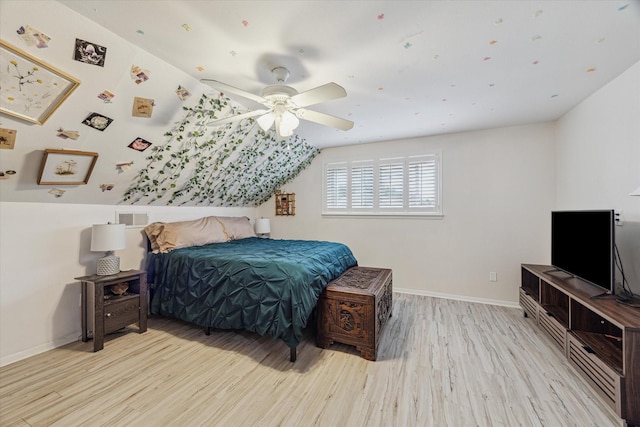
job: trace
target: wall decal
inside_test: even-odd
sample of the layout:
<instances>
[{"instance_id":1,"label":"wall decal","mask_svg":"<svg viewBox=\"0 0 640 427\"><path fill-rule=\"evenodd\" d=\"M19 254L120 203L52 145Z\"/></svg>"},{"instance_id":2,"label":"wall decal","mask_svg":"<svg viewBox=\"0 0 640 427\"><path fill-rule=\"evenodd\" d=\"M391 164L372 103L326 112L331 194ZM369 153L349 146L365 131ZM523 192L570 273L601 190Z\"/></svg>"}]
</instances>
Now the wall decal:
<instances>
[{"instance_id":1,"label":"wall decal","mask_svg":"<svg viewBox=\"0 0 640 427\"><path fill-rule=\"evenodd\" d=\"M182 87L183 86L178 85L178 88L176 89L176 93L178 96L180 100L184 101L190 97L192 95L191 94L187 89Z\"/></svg>"},{"instance_id":2,"label":"wall decal","mask_svg":"<svg viewBox=\"0 0 640 427\"><path fill-rule=\"evenodd\" d=\"M185 31L190 31L191 29L191 27L187 24L183 24L182 27Z\"/></svg>"},{"instance_id":3,"label":"wall decal","mask_svg":"<svg viewBox=\"0 0 640 427\"><path fill-rule=\"evenodd\" d=\"M145 150L151 146L152 144L151 142L147 141L142 138L138 137L128 145L128 147L141 152Z\"/></svg>"},{"instance_id":4,"label":"wall decal","mask_svg":"<svg viewBox=\"0 0 640 427\"><path fill-rule=\"evenodd\" d=\"M42 125L75 89L79 85L80 81L61 71L39 60L33 56L0 40L0 84L2 101L0 109L1 113L32 123L36 123Z\"/></svg>"},{"instance_id":5,"label":"wall decal","mask_svg":"<svg viewBox=\"0 0 640 427\"><path fill-rule=\"evenodd\" d=\"M0 171L0 179L5 180L10 178L17 173L16 172L15 170L8 170L6 171Z\"/></svg>"},{"instance_id":6,"label":"wall decal","mask_svg":"<svg viewBox=\"0 0 640 427\"><path fill-rule=\"evenodd\" d=\"M100 188L103 191L101 192L110 191L114 188L115 185L113 184L102 184L101 183Z\"/></svg>"},{"instance_id":7,"label":"wall decal","mask_svg":"<svg viewBox=\"0 0 640 427\"><path fill-rule=\"evenodd\" d=\"M19 36L27 46L31 47L35 46L38 48L48 48L48 42L52 39L40 31L39 31L27 25L28 26L22 26L16 31Z\"/></svg>"},{"instance_id":8,"label":"wall decal","mask_svg":"<svg viewBox=\"0 0 640 427\"><path fill-rule=\"evenodd\" d=\"M85 63L98 66L103 67L106 59L107 48L100 45L76 38L74 56L74 60Z\"/></svg>"},{"instance_id":9,"label":"wall decal","mask_svg":"<svg viewBox=\"0 0 640 427\"><path fill-rule=\"evenodd\" d=\"M137 177L123 196L123 202L150 204L154 203L170 205L255 206L265 202L281 187L305 169L320 151L295 135L287 140L277 138L274 130L262 131L253 118L209 128L206 123L215 118L238 114L239 108L231 105L230 99L223 96L214 97L202 95L196 107L182 107L186 112L185 117L166 133L167 140L164 144L152 147L146 166L139 171Z\"/></svg>"},{"instance_id":10,"label":"wall decal","mask_svg":"<svg viewBox=\"0 0 640 427\"><path fill-rule=\"evenodd\" d=\"M82 123L88 126L103 132L111 123L114 120L98 113L92 113L84 119Z\"/></svg>"},{"instance_id":11,"label":"wall decal","mask_svg":"<svg viewBox=\"0 0 640 427\"><path fill-rule=\"evenodd\" d=\"M17 130L0 128L0 149L14 149L16 136L17 136Z\"/></svg>"},{"instance_id":12,"label":"wall decal","mask_svg":"<svg viewBox=\"0 0 640 427\"><path fill-rule=\"evenodd\" d=\"M132 65L130 72L131 79L137 84L143 83L144 82L148 80L149 78L150 71L142 68L136 65Z\"/></svg>"},{"instance_id":13,"label":"wall decal","mask_svg":"<svg viewBox=\"0 0 640 427\"><path fill-rule=\"evenodd\" d=\"M116 169L118 173L123 173L129 170L134 163L133 161L129 162L121 163L116 164Z\"/></svg>"},{"instance_id":14,"label":"wall decal","mask_svg":"<svg viewBox=\"0 0 640 427\"><path fill-rule=\"evenodd\" d=\"M66 190L55 188L52 189L48 191L48 193L53 195L54 197L59 198L63 196L66 191Z\"/></svg>"},{"instance_id":15,"label":"wall decal","mask_svg":"<svg viewBox=\"0 0 640 427\"><path fill-rule=\"evenodd\" d=\"M132 116L134 117L151 118L153 112L153 108L155 104L153 99L143 98L139 97L135 97L133 103L132 112Z\"/></svg>"},{"instance_id":16,"label":"wall decal","mask_svg":"<svg viewBox=\"0 0 640 427\"><path fill-rule=\"evenodd\" d=\"M77 131L65 131L64 129L60 128L59 128L57 132L57 136L63 139L68 139L77 140L81 134Z\"/></svg>"},{"instance_id":17,"label":"wall decal","mask_svg":"<svg viewBox=\"0 0 640 427\"><path fill-rule=\"evenodd\" d=\"M112 93L106 90L104 91L98 95L98 98L102 100L105 103L111 103L113 98L115 95Z\"/></svg>"},{"instance_id":18,"label":"wall decal","mask_svg":"<svg viewBox=\"0 0 640 427\"><path fill-rule=\"evenodd\" d=\"M248 21L244 20L243 19L242 24L244 27L248 27L249 23Z\"/></svg>"}]
</instances>

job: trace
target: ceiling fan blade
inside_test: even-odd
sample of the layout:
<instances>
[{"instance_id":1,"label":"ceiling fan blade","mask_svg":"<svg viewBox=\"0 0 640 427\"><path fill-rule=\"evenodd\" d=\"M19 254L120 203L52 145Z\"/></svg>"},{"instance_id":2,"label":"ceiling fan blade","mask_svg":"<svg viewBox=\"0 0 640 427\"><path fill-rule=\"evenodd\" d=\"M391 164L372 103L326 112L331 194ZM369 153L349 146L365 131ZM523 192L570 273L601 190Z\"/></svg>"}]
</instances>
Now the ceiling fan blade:
<instances>
[{"instance_id":1,"label":"ceiling fan blade","mask_svg":"<svg viewBox=\"0 0 640 427\"><path fill-rule=\"evenodd\" d=\"M248 118L269 113L270 110L264 109L254 110L249 112L237 115L230 116L207 123L207 126L216 126L227 123L231 122L238 121Z\"/></svg>"},{"instance_id":2,"label":"ceiling fan blade","mask_svg":"<svg viewBox=\"0 0 640 427\"><path fill-rule=\"evenodd\" d=\"M296 109L295 113L298 118L310 121L343 130L349 130L353 128L354 124L352 121L347 120L326 114L311 110L301 109Z\"/></svg>"},{"instance_id":3,"label":"ceiling fan blade","mask_svg":"<svg viewBox=\"0 0 640 427\"><path fill-rule=\"evenodd\" d=\"M219 91L223 93L228 93L238 95L242 97L246 98L258 103L263 104L267 102L265 98L243 90L229 85L215 80L207 79L201 79L200 82L206 84Z\"/></svg>"},{"instance_id":4,"label":"ceiling fan blade","mask_svg":"<svg viewBox=\"0 0 640 427\"><path fill-rule=\"evenodd\" d=\"M347 95L345 89L339 85L332 82L298 94L291 97L290 101L294 103L297 107L304 107L328 101L345 97Z\"/></svg>"}]
</instances>

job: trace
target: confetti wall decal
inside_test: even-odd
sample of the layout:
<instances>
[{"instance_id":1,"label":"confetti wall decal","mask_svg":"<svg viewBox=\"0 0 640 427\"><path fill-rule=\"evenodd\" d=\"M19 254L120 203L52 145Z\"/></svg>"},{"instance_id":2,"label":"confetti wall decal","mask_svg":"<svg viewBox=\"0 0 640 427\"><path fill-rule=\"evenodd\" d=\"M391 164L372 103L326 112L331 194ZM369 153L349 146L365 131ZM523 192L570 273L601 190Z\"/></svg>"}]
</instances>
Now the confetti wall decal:
<instances>
[{"instance_id":1,"label":"confetti wall decal","mask_svg":"<svg viewBox=\"0 0 640 427\"><path fill-rule=\"evenodd\" d=\"M484 62L485 60L485 62L490 60L493 58L489 57L484 57L483 60Z\"/></svg>"},{"instance_id":2,"label":"confetti wall decal","mask_svg":"<svg viewBox=\"0 0 640 427\"><path fill-rule=\"evenodd\" d=\"M183 24L182 27L184 29L187 31L190 31L191 29L191 27L187 24Z\"/></svg>"},{"instance_id":3,"label":"confetti wall decal","mask_svg":"<svg viewBox=\"0 0 640 427\"><path fill-rule=\"evenodd\" d=\"M144 35L145 34L143 30L139 29L135 32L141 35Z\"/></svg>"},{"instance_id":4,"label":"confetti wall decal","mask_svg":"<svg viewBox=\"0 0 640 427\"><path fill-rule=\"evenodd\" d=\"M543 10L538 10L533 14L534 18L538 18L539 17L543 14Z\"/></svg>"},{"instance_id":5,"label":"confetti wall decal","mask_svg":"<svg viewBox=\"0 0 640 427\"><path fill-rule=\"evenodd\" d=\"M498 18L494 23L495 25L499 25L503 23L503 19L502 18Z\"/></svg>"},{"instance_id":6,"label":"confetti wall decal","mask_svg":"<svg viewBox=\"0 0 640 427\"><path fill-rule=\"evenodd\" d=\"M537 41L543 38L539 35L535 35L530 38L530 40L533 42Z\"/></svg>"},{"instance_id":7,"label":"confetti wall decal","mask_svg":"<svg viewBox=\"0 0 640 427\"><path fill-rule=\"evenodd\" d=\"M491 45L495 45L497 42L496 40L492 40L488 43Z\"/></svg>"},{"instance_id":8,"label":"confetti wall decal","mask_svg":"<svg viewBox=\"0 0 640 427\"><path fill-rule=\"evenodd\" d=\"M244 20L243 19L242 24L244 27L248 27L249 23L248 21Z\"/></svg>"},{"instance_id":9,"label":"confetti wall decal","mask_svg":"<svg viewBox=\"0 0 640 427\"><path fill-rule=\"evenodd\" d=\"M413 46L412 45L412 44L408 42L407 41L404 45L404 48L407 49Z\"/></svg>"},{"instance_id":10,"label":"confetti wall decal","mask_svg":"<svg viewBox=\"0 0 640 427\"><path fill-rule=\"evenodd\" d=\"M237 54L237 52L233 50L228 52L230 53L229 54L233 57L235 57Z\"/></svg>"},{"instance_id":11,"label":"confetti wall decal","mask_svg":"<svg viewBox=\"0 0 640 427\"><path fill-rule=\"evenodd\" d=\"M200 72L203 72L204 70L205 69L201 66L199 66L195 68Z\"/></svg>"},{"instance_id":12,"label":"confetti wall decal","mask_svg":"<svg viewBox=\"0 0 640 427\"><path fill-rule=\"evenodd\" d=\"M596 68L592 67L589 68L585 71L588 72L595 72L596 70Z\"/></svg>"},{"instance_id":13,"label":"confetti wall decal","mask_svg":"<svg viewBox=\"0 0 640 427\"><path fill-rule=\"evenodd\" d=\"M622 11L626 9L629 5L630 4L626 4L618 8L618 11Z\"/></svg>"},{"instance_id":14,"label":"confetti wall decal","mask_svg":"<svg viewBox=\"0 0 640 427\"><path fill-rule=\"evenodd\" d=\"M384 18L384 14L379 14L377 17L378 20L383 20Z\"/></svg>"}]
</instances>

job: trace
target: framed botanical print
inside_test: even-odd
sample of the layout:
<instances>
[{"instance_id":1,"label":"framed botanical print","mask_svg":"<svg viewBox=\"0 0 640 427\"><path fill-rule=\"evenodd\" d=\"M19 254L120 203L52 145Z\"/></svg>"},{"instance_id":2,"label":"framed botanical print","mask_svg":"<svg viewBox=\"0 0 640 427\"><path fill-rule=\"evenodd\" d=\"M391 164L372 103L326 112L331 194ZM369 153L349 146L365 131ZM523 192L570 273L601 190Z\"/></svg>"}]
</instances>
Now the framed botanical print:
<instances>
[{"instance_id":1,"label":"framed botanical print","mask_svg":"<svg viewBox=\"0 0 640 427\"><path fill-rule=\"evenodd\" d=\"M42 185L78 185L87 184L92 172L98 157L98 153L72 150L56 149L46 149L43 158L38 177L37 184Z\"/></svg>"},{"instance_id":2,"label":"framed botanical print","mask_svg":"<svg viewBox=\"0 0 640 427\"><path fill-rule=\"evenodd\" d=\"M0 39L0 113L30 122L42 125L62 103L76 88L80 83L80 81L25 52L5 42Z\"/></svg>"}]
</instances>

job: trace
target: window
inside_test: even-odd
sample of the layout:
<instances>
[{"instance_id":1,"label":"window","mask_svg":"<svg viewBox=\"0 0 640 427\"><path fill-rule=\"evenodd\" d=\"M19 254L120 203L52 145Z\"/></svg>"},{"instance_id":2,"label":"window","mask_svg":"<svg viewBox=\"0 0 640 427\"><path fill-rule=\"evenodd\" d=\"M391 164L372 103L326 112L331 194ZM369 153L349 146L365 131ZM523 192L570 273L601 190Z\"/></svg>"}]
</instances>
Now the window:
<instances>
[{"instance_id":1,"label":"window","mask_svg":"<svg viewBox=\"0 0 640 427\"><path fill-rule=\"evenodd\" d=\"M323 215L441 215L440 166L440 154L435 154L334 163L325 163L324 168Z\"/></svg>"}]
</instances>

